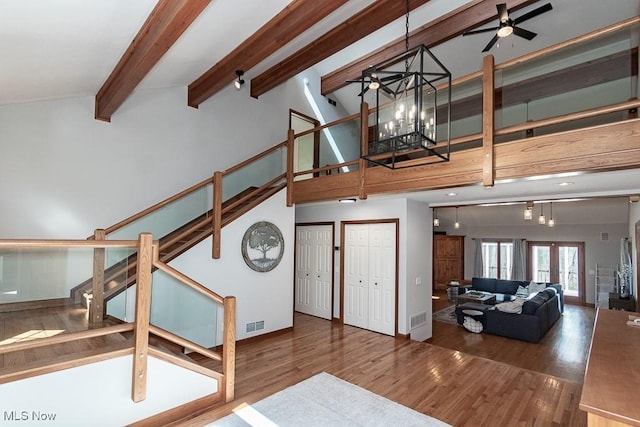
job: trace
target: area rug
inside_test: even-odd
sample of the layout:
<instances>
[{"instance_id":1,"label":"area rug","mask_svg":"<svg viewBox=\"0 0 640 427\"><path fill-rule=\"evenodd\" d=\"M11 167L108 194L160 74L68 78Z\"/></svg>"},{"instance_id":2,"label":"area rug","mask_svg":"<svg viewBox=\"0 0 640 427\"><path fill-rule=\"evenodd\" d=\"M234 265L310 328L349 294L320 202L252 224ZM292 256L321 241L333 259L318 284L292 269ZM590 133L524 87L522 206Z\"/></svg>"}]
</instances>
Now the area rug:
<instances>
[{"instance_id":1,"label":"area rug","mask_svg":"<svg viewBox=\"0 0 640 427\"><path fill-rule=\"evenodd\" d=\"M303 426L307 427L348 426L449 426L447 424L382 397L324 372L274 394L252 405L244 405L229 415L208 425L218 427L243 427L250 426L270 427Z\"/></svg>"},{"instance_id":2,"label":"area rug","mask_svg":"<svg viewBox=\"0 0 640 427\"><path fill-rule=\"evenodd\" d=\"M432 315L433 320L453 324L457 324L457 321L455 313L455 305L447 307L436 312Z\"/></svg>"}]
</instances>

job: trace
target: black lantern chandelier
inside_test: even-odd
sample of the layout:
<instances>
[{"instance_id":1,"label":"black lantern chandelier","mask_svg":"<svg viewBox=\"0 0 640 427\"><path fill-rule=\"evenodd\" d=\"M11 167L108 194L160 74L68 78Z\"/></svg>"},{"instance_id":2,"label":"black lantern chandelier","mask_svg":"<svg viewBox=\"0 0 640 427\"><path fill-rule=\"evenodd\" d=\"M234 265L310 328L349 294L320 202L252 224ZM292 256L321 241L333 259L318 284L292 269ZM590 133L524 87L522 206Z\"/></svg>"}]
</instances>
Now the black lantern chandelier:
<instances>
[{"instance_id":1,"label":"black lantern chandelier","mask_svg":"<svg viewBox=\"0 0 640 427\"><path fill-rule=\"evenodd\" d=\"M369 140L366 152L362 153L361 157L371 162L393 169L408 167L449 160L450 150L450 130L451 74L445 66L423 45L409 49L409 1L406 0L406 13L405 52L381 63L365 69L357 82L361 83L360 97L363 104L368 92L374 96L375 106L373 114L369 116ZM435 85L442 85L446 93L446 102L439 102L440 92Z\"/></svg>"}]
</instances>

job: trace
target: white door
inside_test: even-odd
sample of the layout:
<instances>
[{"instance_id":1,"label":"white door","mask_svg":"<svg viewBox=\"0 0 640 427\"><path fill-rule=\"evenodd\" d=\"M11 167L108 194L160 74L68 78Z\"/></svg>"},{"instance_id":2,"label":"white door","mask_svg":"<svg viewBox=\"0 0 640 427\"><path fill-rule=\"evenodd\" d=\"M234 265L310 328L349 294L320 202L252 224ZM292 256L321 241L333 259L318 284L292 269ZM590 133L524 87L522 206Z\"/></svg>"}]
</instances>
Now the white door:
<instances>
[{"instance_id":1,"label":"white door","mask_svg":"<svg viewBox=\"0 0 640 427\"><path fill-rule=\"evenodd\" d=\"M368 247L369 243L368 234L368 224L350 224L345 227L345 235L344 248L345 252L343 269L344 273L344 323L364 328L368 328L368 273L369 266Z\"/></svg>"},{"instance_id":2,"label":"white door","mask_svg":"<svg viewBox=\"0 0 640 427\"><path fill-rule=\"evenodd\" d=\"M333 267L332 260L333 252L332 225L322 225L312 226L296 226L296 248L295 299L295 311L320 317L331 320L332 314L332 285Z\"/></svg>"},{"instance_id":3,"label":"white door","mask_svg":"<svg viewBox=\"0 0 640 427\"><path fill-rule=\"evenodd\" d=\"M344 285L345 283L344 318L345 323L393 336L395 332L396 248L396 223L374 223L372 224L347 224L345 228Z\"/></svg>"}]
</instances>

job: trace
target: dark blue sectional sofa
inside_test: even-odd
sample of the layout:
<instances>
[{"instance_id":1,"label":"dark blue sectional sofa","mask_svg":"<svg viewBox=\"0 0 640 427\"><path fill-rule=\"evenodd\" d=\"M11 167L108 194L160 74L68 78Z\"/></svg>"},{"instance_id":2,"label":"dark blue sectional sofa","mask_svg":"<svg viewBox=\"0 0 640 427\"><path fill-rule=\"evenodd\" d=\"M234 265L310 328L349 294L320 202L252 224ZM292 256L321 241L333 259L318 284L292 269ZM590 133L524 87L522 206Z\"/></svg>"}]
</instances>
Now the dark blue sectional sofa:
<instances>
[{"instance_id":1,"label":"dark blue sectional sofa","mask_svg":"<svg viewBox=\"0 0 640 427\"><path fill-rule=\"evenodd\" d=\"M522 314L511 313L498 310L493 306L470 303L461 304L456 309L457 320L459 324L463 324L465 315L462 311L466 309L481 310L484 314L478 319L483 323L484 331L493 334L522 340L534 343L539 341L560 317L564 307L563 294L561 286L557 284L545 283L544 289L529 297L522 306ZM525 281L503 280L491 278L473 278L471 290L495 293L497 302L513 300L520 286L528 289L530 283Z\"/></svg>"}]
</instances>

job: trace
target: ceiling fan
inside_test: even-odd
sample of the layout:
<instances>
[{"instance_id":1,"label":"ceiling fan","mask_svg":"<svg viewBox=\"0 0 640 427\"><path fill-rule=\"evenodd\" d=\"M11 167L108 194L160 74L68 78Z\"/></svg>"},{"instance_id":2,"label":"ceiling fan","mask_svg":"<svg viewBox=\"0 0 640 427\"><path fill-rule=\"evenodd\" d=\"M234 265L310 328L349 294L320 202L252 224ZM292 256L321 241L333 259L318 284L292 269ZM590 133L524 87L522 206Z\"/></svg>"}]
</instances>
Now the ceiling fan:
<instances>
[{"instance_id":1,"label":"ceiling fan","mask_svg":"<svg viewBox=\"0 0 640 427\"><path fill-rule=\"evenodd\" d=\"M487 32L496 31L494 36L481 52L487 52L495 45L499 38L506 37L512 34L522 37L528 40L532 40L537 34L522 28L518 27L519 24L543 13L552 10L552 5L548 3L512 20L510 16L505 2L496 5L499 21L499 26L485 29L467 31L462 34L464 36Z\"/></svg>"}]
</instances>

